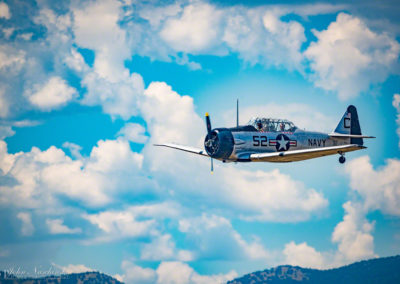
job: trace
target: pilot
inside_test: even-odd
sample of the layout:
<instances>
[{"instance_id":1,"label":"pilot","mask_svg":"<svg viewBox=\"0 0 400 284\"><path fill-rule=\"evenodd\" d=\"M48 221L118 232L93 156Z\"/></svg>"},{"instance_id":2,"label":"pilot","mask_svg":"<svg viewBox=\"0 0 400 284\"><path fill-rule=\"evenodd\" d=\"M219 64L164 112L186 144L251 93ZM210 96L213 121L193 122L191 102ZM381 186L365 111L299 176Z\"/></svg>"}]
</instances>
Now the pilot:
<instances>
[{"instance_id":1,"label":"pilot","mask_svg":"<svg viewBox=\"0 0 400 284\"><path fill-rule=\"evenodd\" d=\"M262 130L263 126L261 121L257 121L257 128L260 132Z\"/></svg>"},{"instance_id":2,"label":"pilot","mask_svg":"<svg viewBox=\"0 0 400 284\"><path fill-rule=\"evenodd\" d=\"M283 131L285 130L285 126L284 123L281 123L280 126L280 130Z\"/></svg>"}]
</instances>

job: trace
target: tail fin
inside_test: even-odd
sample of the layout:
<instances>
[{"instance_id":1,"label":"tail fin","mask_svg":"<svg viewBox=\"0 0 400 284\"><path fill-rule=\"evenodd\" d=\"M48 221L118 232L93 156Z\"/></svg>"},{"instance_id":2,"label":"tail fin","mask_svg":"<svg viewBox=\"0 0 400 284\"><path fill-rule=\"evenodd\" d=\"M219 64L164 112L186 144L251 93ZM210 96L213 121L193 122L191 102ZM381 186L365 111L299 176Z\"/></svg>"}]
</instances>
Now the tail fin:
<instances>
[{"instance_id":1,"label":"tail fin","mask_svg":"<svg viewBox=\"0 0 400 284\"><path fill-rule=\"evenodd\" d=\"M350 105L347 109L341 120L336 128L334 132L336 133L343 134L357 135L361 135L361 130L360 126L356 107L352 105ZM361 138L356 138L353 137L349 139L351 144L363 145L363 139Z\"/></svg>"}]
</instances>

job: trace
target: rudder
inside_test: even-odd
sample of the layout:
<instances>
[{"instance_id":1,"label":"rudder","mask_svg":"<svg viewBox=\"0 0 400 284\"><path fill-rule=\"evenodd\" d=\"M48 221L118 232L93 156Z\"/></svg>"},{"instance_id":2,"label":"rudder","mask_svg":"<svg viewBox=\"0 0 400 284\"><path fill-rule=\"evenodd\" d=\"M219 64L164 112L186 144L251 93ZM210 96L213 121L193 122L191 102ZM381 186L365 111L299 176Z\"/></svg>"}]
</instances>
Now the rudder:
<instances>
[{"instance_id":1,"label":"rudder","mask_svg":"<svg viewBox=\"0 0 400 284\"><path fill-rule=\"evenodd\" d=\"M355 135L361 135L361 130L359 122L357 110L355 106L351 105L347 108L347 112L350 113L351 119L351 125L350 134ZM363 145L363 139L361 138L351 138L351 144Z\"/></svg>"}]
</instances>

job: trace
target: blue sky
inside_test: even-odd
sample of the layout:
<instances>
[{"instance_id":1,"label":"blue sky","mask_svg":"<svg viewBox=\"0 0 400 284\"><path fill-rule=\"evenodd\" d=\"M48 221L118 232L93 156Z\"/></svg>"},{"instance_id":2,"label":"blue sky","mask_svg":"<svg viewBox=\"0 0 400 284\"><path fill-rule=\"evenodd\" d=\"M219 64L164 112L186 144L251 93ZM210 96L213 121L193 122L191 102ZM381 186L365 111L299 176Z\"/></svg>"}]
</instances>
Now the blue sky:
<instances>
[{"instance_id":1,"label":"blue sky","mask_svg":"<svg viewBox=\"0 0 400 284\"><path fill-rule=\"evenodd\" d=\"M296 1L176 1L44 1L33 2L0 1L0 208L0 269L25 271L29 274L51 268L59 272L102 271L128 283L221 283L242 274L282 264L319 268L335 267L364 259L398 254L400 250L400 171L399 148L400 123L399 66L400 43L399 8L393 1L332 2ZM202 147L205 132L204 113L210 112L213 126L235 125L235 102L238 97L240 101L240 122L245 123L253 116L259 115L291 119L300 128L329 132L333 130L349 104L357 106L363 133L378 138L366 141L368 149L348 154L346 165L340 165L336 156L288 164L215 164L215 174L210 176L208 159L166 149L153 148L154 143L171 142Z\"/></svg>"}]
</instances>

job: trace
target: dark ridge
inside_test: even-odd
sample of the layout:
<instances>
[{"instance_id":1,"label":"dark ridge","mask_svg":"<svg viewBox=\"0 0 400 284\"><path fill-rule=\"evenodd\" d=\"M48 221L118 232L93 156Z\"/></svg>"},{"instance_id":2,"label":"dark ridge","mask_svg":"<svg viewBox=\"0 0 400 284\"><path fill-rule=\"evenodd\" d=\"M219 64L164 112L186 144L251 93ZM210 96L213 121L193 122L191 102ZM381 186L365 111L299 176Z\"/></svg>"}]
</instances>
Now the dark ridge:
<instances>
[{"instance_id":1,"label":"dark ridge","mask_svg":"<svg viewBox=\"0 0 400 284\"><path fill-rule=\"evenodd\" d=\"M102 273L96 272L75 273L71 274L65 274L52 276L48 276L40 278L18 278L11 274L4 272L0 271L0 284L36 284L52 284L56 283L65 284L73 284L77 283L84 284L93 284L97 283L116 284L121 284L123 283L112 277Z\"/></svg>"},{"instance_id":2,"label":"dark ridge","mask_svg":"<svg viewBox=\"0 0 400 284\"><path fill-rule=\"evenodd\" d=\"M342 284L347 283L400 283L400 255L389 257L372 259L358 262L345 266L333 269L323 270L304 268L296 266L285 265L248 274L228 282L227 284L237 284L284 283L338 283Z\"/></svg>"}]
</instances>

